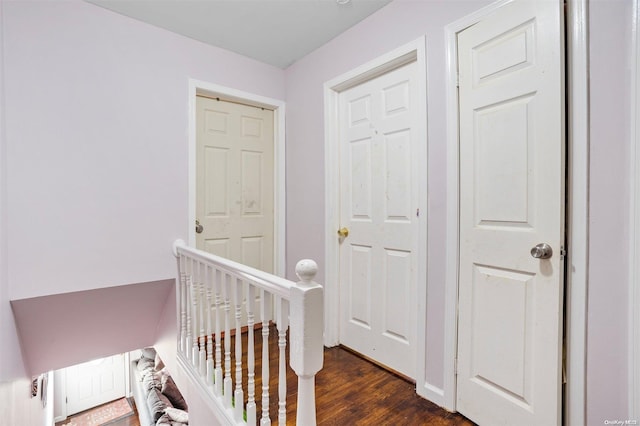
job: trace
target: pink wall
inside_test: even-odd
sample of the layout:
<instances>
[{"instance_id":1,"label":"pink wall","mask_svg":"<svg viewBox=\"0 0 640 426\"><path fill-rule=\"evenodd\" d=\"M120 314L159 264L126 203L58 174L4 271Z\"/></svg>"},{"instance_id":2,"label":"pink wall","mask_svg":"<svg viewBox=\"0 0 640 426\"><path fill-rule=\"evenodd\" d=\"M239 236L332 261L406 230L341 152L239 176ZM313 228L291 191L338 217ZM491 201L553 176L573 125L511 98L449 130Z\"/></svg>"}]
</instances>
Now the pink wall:
<instances>
[{"instance_id":1,"label":"pink wall","mask_svg":"<svg viewBox=\"0 0 640 426\"><path fill-rule=\"evenodd\" d=\"M427 328L426 344L427 350L427 383L442 389L443 381L444 307L446 202L446 151L445 78L446 66L444 26L482 7L487 1L410 1L396 0L365 20L293 65L286 70L287 98L287 193L288 200L287 221L288 238L287 245L288 278L295 277L293 268L298 259L307 257L315 259L321 267L317 281L328 287L333 284L324 282L322 271L324 263L324 238L319 229L324 229L324 146L323 83L360 65L426 34L428 113L427 117L429 162L428 167L429 193L428 230L429 234L427 268L428 273Z\"/></svg>"},{"instance_id":2,"label":"pink wall","mask_svg":"<svg viewBox=\"0 0 640 426\"><path fill-rule=\"evenodd\" d=\"M48 371L60 369L91 360L126 352L155 344L157 339L157 331L167 300L175 292L174 279L53 295L17 300L11 302L18 330L24 362L29 376L37 375Z\"/></svg>"},{"instance_id":3,"label":"pink wall","mask_svg":"<svg viewBox=\"0 0 640 426\"><path fill-rule=\"evenodd\" d=\"M629 377L627 362L629 348L627 338L629 236L630 189L629 162L631 86L630 79L631 28L633 15L632 0L592 1L590 3L590 92L591 102L590 157L590 245L588 323L587 380L587 412L590 425L603 424L604 420L627 419L627 381Z\"/></svg>"},{"instance_id":4,"label":"pink wall","mask_svg":"<svg viewBox=\"0 0 640 426\"><path fill-rule=\"evenodd\" d=\"M188 78L194 78L277 99L285 99L283 70L129 19L80 0L60 1L2 2L3 73L4 91L1 98L5 121L1 122L2 228L2 272L0 287L1 353L0 382L22 376L24 372L8 300L21 299L135 283L166 280L175 276L175 261L170 248L175 238L187 238L187 160Z\"/></svg>"},{"instance_id":5,"label":"pink wall","mask_svg":"<svg viewBox=\"0 0 640 426\"><path fill-rule=\"evenodd\" d=\"M287 99L287 260L289 277L298 258L313 257L322 267L324 255L324 219L323 82L421 36L427 34L429 165L429 228L427 348L427 380L435 386L442 386L446 167L444 26L490 1L419 1L397 0L284 71L167 32L115 14L78 0L66 1L0 2L1 67L0 72L0 319L0 381L12 380L25 374L8 300L167 279L175 274L170 246L175 237L186 238L187 184L187 79L191 77L278 99ZM602 424L603 419L626 419L626 327L628 244L629 61L631 0L590 1L591 49L591 148L589 306L588 329L588 423ZM171 309L165 309L156 332L164 352L171 352Z\"/></svg>"},{"instance_id":6,"label":"pink wall","mask_svg":"<svg viewBox=\"0 0 640 426\"><path fill-rule=\"evenodd\" d=\"M178 334L177 321L176 290L175 284L168 294L158 322L156 325L155 336L155 342L154 347L167 367L169 371L173 372L177 370L177 332Z\"/></svg>"}]
</instances>

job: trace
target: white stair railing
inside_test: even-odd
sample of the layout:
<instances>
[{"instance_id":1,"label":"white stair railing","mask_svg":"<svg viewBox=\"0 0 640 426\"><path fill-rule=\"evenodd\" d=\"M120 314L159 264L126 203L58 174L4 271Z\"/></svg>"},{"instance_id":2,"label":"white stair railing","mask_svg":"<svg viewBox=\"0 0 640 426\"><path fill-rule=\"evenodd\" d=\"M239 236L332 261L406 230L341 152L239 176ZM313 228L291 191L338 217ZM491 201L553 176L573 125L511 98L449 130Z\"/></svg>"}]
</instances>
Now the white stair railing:
<instances>
[{"instance_id":1,"label":"white stair railing","mask_svg":"<svg viewBox=\"0 0 640 426\"><path fill-rule=\"evenodd\" d=\"M296 424L310 426L316 425L315 396L315 376L323 364L323 288L313 280L317 272L317 264L311 260L301 260L296 267L296 273L301 281L297 283L187 246L181 239L174 242L174 253L178 259L177 305L179 326L178 359L189 375L204 390L223 418L218 420L231 424L270 425L272 416L277 417L279 426L287 424L286 350L288 329L290 366L298 377ZM270 350L269 345L270 325L273 321L277 330L278 384L277 389L270 389L269 381L274 373L269 369ZM261 329L257 339L261 336L262 352L255 355L254 331L256 327ZM270 392L279 399L276 413L269 412ZM246 351L243 351L243 329L246 330ZM256 390L256 378L260 378L261 385ZM232 343L234 352L234 364L232 367ZM258 414L258 402L262 408Z\"/></svg>"}]
</instances>

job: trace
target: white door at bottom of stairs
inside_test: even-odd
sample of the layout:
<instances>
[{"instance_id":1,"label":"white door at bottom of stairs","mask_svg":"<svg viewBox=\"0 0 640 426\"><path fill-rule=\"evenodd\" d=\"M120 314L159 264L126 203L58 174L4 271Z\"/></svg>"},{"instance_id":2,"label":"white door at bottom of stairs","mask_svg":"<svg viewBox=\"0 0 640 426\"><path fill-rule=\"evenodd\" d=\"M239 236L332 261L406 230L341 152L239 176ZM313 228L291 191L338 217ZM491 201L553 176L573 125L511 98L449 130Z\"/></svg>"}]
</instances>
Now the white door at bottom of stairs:
<instances>
[{"instance_id":1,"label":"white door at bottom of stairs","mask_svg":"<svg viewBox=\"0 0 640 426\"><path fill-rule=\"evenodd\" d=\"M197 248L270 273L274 272L274 139L273 121L274 112L267 109L221 100L197 96L196 105L196 217L201 228L197 228L196 241Z\"/></svg>"},{"instance_id":2,"label":"white door at bottom of stairs","mask_svg":"<svg viewBox=\"0 0 640 426\"><path fill-rule=\"evenodd\" d=\"M125 356L121 354L92 361L66 368L67 417L125 396Z\"/></svg>"},{"instance_id":3,"label":"white door at bottom of stairs","mask_svg":"<svg viewBox=\"0 0 640 426\"><path fill-rule=\"evenodd\" d=\"M459 280L457 410L480 425L560 425L562 417L562 372L565 172L563 3L559 1L531 1L515 0L458 34L460 179Z\"/></svg>"},{"instance_id":4,"label":"white door at bottom of stairs","mask_svg":"<svg viewBox=\"0 0 640 426\"><path fill-rule=\"evenodd\" d=\"M339 93L340 173L340 226L349 233L340 237L339 271L340 303L340 343L377 362L410 378L416 378L417 274L416 262L425 260L417 259L419 211L418 172L426 166L426 158L420 158L418 146L427 142L418 138L418 104L417 63L413 62Z\"/></svg>"}]
</instances>

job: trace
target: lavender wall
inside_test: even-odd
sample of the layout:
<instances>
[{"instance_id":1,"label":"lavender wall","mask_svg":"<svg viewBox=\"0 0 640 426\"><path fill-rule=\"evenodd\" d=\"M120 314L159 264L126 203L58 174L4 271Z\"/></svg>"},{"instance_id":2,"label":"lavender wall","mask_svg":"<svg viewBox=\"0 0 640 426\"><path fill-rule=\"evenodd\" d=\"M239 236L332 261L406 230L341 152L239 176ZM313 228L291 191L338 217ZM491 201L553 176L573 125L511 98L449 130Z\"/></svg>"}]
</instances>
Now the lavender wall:
<instances>
[{"instance_id":1,"label":"lavender wall","mask_svg":"<svg viewBox=\"0 0 640 426\"><path fill-rule=\"evenodd\" d=\"M589 287L587 351L587 416L589 424L600 425L606 420L627 419L627 381L629 377L627 362L629 347L627 330L629 238L630 186L629 164L630 150L630 119L629 108L631 104L630 77L631 30L633 13L631 0L592 0L589 5L590 45L590 97L591 101L590 152L590 200Z\"/></svg>"},{"instance_id":2,"label":"lavender wall","mask_svg":"<svg viewBox=\"0 0 640 426\"><path fill-rule=\"evenodd\" d=\"M443 327L445 244L446 164L444 26L486 4L482 1L409 1L397 0L286 70L288 150L287 154L288 236L287 255L288 275L293 276L292 266L299 257L311 257L324 264L324 237L318 230L324 226L324 156L323 83L338 75L425 34L427 38L428 110L428 189L429 193L428 246L427 357L427 382L441 388L443 381ZM587 399L589 424L602 424L605 419L627 419L627 339L628 237L629 186L628 181L629 127L629 62L632 14L632 0L591 0L590 5L591 102L590 231Z\"/></svg>"},{"instance_id":3,"label":"lavender wall","mask_svg":"<svg viewBox=\"0 0 640 426\"><path fill-rule=\"evenodd\" d=\"M29 376L37 375L43 372L54 370L96 359L130 351L155 344L158 327L169 295L175 294L174 279L104 288L11 301L12 308L18 329L25 366ZM177 339L174 326L173 340Z\"/></svg>"},{"instance_id":4,"label":"lavender wall","mask_svg":"<svg viewBox=\"0 0 640 426\"><path fill-rule=\"evenodd\" d=\"M427 383L442 389L443 382L444 309L446 202L446 148L445 83L446 64L444 30L446 25L480 8L490 1L410 1L396 0L359 24L312 53L286 70L287 100L287 193L288 200L287 221L288 236L287 247L288 276L294 277L293 267L298 259L307 257L316 259L321 269L318 280L327 286L322 275L324 263L324 234L318 230L324 229L324 141L323 84L333 78L417 38L426 35L428 114L427 118L429 159L428 164L428 252L427 267L428 275L427 326L426 346L427 350Z\"/></svg>"},{"instance_id":5,"label":"lavender wall","mask_svg":"<svg viewBox=\"0 0 640 426\"><path fill-rule=\"evenodd\" d=\"M0 99L4 115L0 169L3 174L1 239L9 249L2 249L2 280L0 284L1 353L0 381L14 380L25 374L8 300L20 299L136 283L164 280L175 276L175 262L170 247L175 238L187 238L187 158L188 78L194 78L277 99L284 99L284 71L156 28L78 0L58 1L1 2L2 20L4 93ZM171 330L156 330L161 337Z\"/></svg>"},{"instance_id":6,"label":"lavender wall","mask_svg":"<svg viewBox=\"0 0 640 426\"><path fill-rule=\"evenodd\" d=\"M156 350L167 367L169 371L173 372L177 370L177 335L178 331L177 326L177 317L176 288L174 284L167 297L158 322L156 326L155 339L155 346Z\"/></svg>"},{"instance_id":7,"label":"lavender wall","mask_svg":"<svg viewBox=\"0 0 640 426\"><path fill-rule=\"evenodd\" d=\"M2 409L2 423L8 425L33 426L53 425L53 374L49 374L48 400L47 406L43 408L39 393L37 397L30 398L31 380L27 378L23 378L10 382L0 382L0 406Z\"/></svg>"},{"instance_id":8,"label":"lavender wall","mask_svg":"<svg viewBox=\"0 0 640 426\"><path fill-rule=\"evenodd\" d=\"M169 246L175 237L185 238L187 209L187 78L191 77L278 99L287 100L288 277L294 277L293 267L298 259L311 256L323 266L324 185L323 82L423 35L427 36L429 180L429 228L427 348L427 379L433 385L442 387L446 168L444 26L490 2L485 0L429 1L397 0L284 71L163 31L77 0L65 1L0 2L0 62L0 174L0 383L0 391L16 401L24 370L8 300L166 279L175 274ZM591 107L590 268L588 330L588 424L602 424L603 419L626 419L626 323L628 232L629 70L631 0L590 0ZM160 346L170 351L172 309L166 309L159 326Z\"/></svg>"}]
</instances>

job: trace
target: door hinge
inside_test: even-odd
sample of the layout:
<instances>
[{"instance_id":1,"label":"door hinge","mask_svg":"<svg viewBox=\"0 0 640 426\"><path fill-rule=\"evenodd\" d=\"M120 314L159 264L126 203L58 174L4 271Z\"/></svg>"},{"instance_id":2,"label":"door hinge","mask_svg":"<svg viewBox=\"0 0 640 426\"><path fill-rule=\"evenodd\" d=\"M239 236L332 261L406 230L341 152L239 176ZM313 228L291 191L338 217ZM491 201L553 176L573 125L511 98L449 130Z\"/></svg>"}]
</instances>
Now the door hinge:
<instances>
[{"instance_id":1,"label":"door hinge","mask_svg":"<svg viewBox=\"0 0 640 426\"><path fill-rule=\"evenodd\" d=\"M460 74L459 71L456 75L456 87L460 88Z\"/></svg>"},{"instance_id":2,"label":"door hinge","mask_svg":"<svg viewBox=\"0 0 640 426\"><path fill-rule=\"evenodd\" d=\"M454 360L454 374L457 375L458 375L458 360L456 357Z\"/></svg>"}]
</instances>

